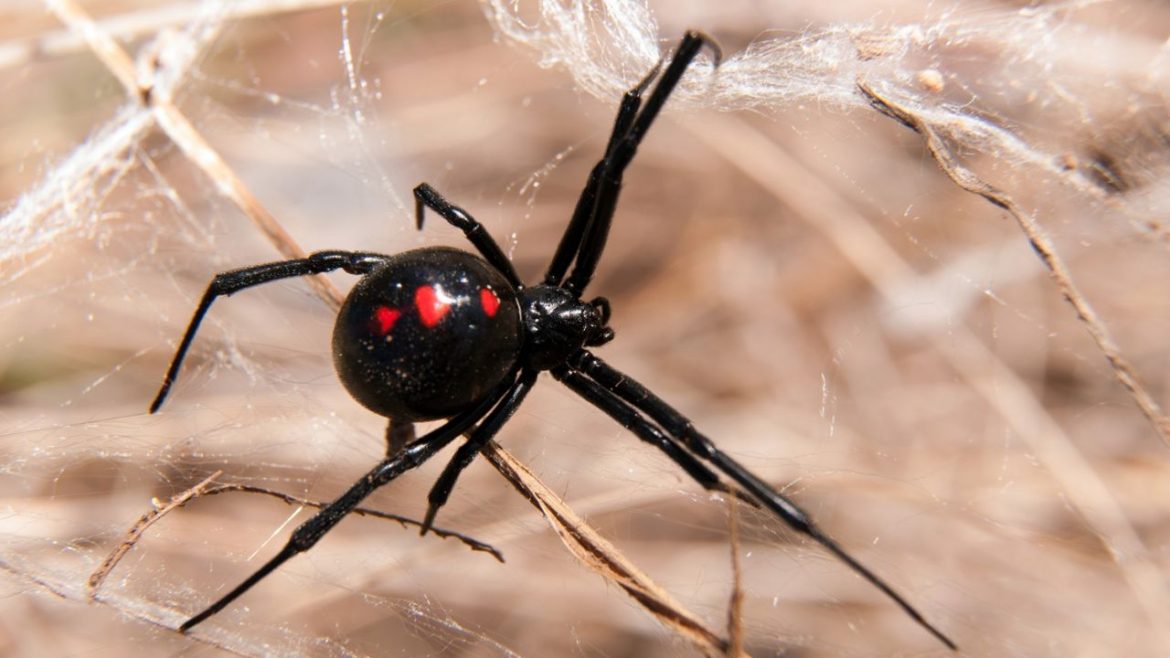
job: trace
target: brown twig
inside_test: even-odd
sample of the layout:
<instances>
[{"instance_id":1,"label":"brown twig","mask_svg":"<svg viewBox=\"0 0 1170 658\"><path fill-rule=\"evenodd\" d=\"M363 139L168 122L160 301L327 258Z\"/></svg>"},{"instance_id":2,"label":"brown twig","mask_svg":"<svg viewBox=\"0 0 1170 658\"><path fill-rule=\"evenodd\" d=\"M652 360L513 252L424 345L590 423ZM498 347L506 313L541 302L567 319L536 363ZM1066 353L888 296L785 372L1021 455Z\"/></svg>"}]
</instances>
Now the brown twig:
<instances>
[{"instance_id":1,"label":"brown twig","mask_svg":"<svg viewBox=\"0 0 1170 658\"><path fill-rule=\"evenodd\" d=\"M973 333L958 325L949 328L945 337L932 340L937 351L1030 448L1108 550L1151 621L1158 626L1170 611L1170 595L1158 566L1112 492L1052 415L1044 408L1028 385ZM886 299L896 299L893 282L911 278L917 274L876 232L862 213L807 166L740 119L715 117L704 122L701 128L692 126L692 133L751 179L794 210L794 215L825 235ZM1170 633L1164 633L1163 640L1170 647Z\"/></svg>"},{"instance_id":2,"label":"brown twig","mask_svg":"<svg viewBox=\"0 0 1170 658\"><path fill-rule=\"evenodd\" d=\"M496 469L542 513L567 549L584 565L621 588L641 606L662 623L689 641L708 656L727 656L729 643L704 625L700 619L675 600L584 521L561 499L550 490L526 467L493 441L489 443L483 453Z\"/></svg>"},{"instance_id":3,"label":"brown twig","mask_svg":"<svg viewBox=\"0 0 1170 658\"><path fill-rule=\"evenodd\" d=\"M232 483L217 485L199 494L204 497L231 492L240 492L260 494L276 498L286 503L321 509L329 504L275 491L258 486ZM456 538L474 551L488 553L501 563L505 562L502 552L492 545L459 532L439 527L431 526L428 531L443 539ZM424 525L420 521L404 516L363 507L358 507L353 510L353 514L394 521L405 527L411 526L420 528Z\"/></svg>"},{"instance_id":4,"label":"brown twig","mask_svg":"<svg viewBox=\"0 0 1170 658\"><path fill-rule=\"evenodd\" d=\"M863 81L858 81L857 86L874 108L919 133L924 139L927 148L946 175L962 189L979 196L1009 213L1018 224L1060 291L1109 363L1117 379L1123 384L1152 425L1165 445L1170 446L1170 420L1143 384L1131 363L1125 358L1100 317L1074 282L1071 272L1048 236L1031 215L1023 210L1008 193L983 180L971 170L959 162L939 130L947 130L947 126L936 126L905 105L883 95Z\"/></svg>"},{"instance_id":5,"label":"brown twig","mask_svg":"<svg viewBox=\"0 0 1170 658\"><path fill-rule=\"evenodd\" d=\"M167 514L197 498L232 492L240 492L266 495L281 500L286 503L320 509L329 504L250 485L238 484L212 484L223 471L216 471L200 482L170 499L166 504L155 508L140 517L126 533L123 539L91 575L87 582L87 596L91 602L112 570L139 540L147 529ZM505 561L502 552L490 544L461 533L433 526L429 531L442 538L456 538L474 551L488 553L501 563ZM362 507L353 509L354 514L394 521L404 526L422 527L422 523L408 517Z\"/></svg>"},{"instance_id":6,"label":"brown twig","mask_svg":"<svg viewBox=\"0 0 1170 658\"><path fill-rule=\"evenodd\" d=\"M730 561L732 569L732 591L729 598L728 619L728 634L729 642L726 654L731 657L737 657L746 655L744 649L743 624L743 611L744 593L742 585L743 577L740 556L740 539L738 521L737 499L733 497L728 497L728 506L729 540Z\"/></svg>"},{"instance_id":7,"label":"brown twig","mask_svg":"<svg viewBox=\"0 0 1170 658\"><path fill-rule=\"evenodd\" d=\"M88 578L86 590L87 597L91 602L95 599L98 591L105 580L120 561L138 541L146 530L169 512L196 497L205 493L215 478L222 474L222 471L215 471L201 482L174 496L165 504L157 507L142 515L126 532L124 538Z\"/></svg>"}]
</instances>

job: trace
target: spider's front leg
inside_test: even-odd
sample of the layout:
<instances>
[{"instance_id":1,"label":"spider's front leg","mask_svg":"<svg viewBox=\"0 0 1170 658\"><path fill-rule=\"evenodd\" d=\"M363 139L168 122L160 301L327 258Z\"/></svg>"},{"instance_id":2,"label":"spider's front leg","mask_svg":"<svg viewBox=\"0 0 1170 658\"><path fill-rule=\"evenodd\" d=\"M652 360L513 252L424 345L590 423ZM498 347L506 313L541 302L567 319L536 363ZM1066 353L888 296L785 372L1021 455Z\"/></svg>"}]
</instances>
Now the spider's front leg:
<instances>
[{"instance_id":1,"label":"spider's front leg","mask_svg":"<svg viewBox=\"0 0 1170 658\"><path fill-rule=\"evenodd\" d=\"M755 507L759 506L756 500L724 484L715 473L680 445L677 440L652 423L647 422L637 410L616 397L602 386L584 374L571 368L559 368L552 371L553 376L591 404L604 411L641 440L661 450L693 479L707 490L730 494Z\"/></svg>"},{"instance_id":2,"label":"spider's front leg","mask_svg":"<svg viewBox=\"0 0 1170 658\"><path fill-rule=\"evenodd\" d=\"M862 564L815 524L811 517L792 500L777 491L717 447L711 440L696 429L691 421L643 385L586 351L582 351L569 361L568 366L558 377L590 402L640 437L657 432L659 427L685 447L688 458L680 461L676 452L660 444L666 453L706 488L711 489L709 477L695 477L693 462L697 458L706 461L741 487L758 503L772 512L792 528L817 542L893 601L910 617L952 651L957 651L957 645L881 578Z\"/></svg>"},{"instance_id":3,"label":"spider's front leg","mask_svg":"<svg viewBox=\"0 0 1170 658\"><path fill-rule=\"evenodd\" d=\"M624 96L604 155L592 171L544 279L547 285L559 285L577 295L582 294L592 277L605 246L625 172L642 140L669 97L703 47L707 47L712 51L715 66L719 64L721 52L714 40L700 32L688 31L677 46L673 56L644 103L640 97L659 71L658 65L637 85ZM569 265L575 259L575 265L566 280L564 275Z\"/></svg>"},{"instance_id":4,"label":"spider's front leg","mask_svg":"<svg viewBox=\"0 0 1170 658\"><path fill-rule=\"evenodd\" d=\"M518 408L535 383L538 374L537 370L523 370L519 376L516 384L505 398L493 411L474 431L465 443L461 445L442 472L430 491L428 497L428 508L420 529L420 537L432 528L434 519L438 511L446 502L461 472L469 466Z\"/></svg>"}]
</instances>

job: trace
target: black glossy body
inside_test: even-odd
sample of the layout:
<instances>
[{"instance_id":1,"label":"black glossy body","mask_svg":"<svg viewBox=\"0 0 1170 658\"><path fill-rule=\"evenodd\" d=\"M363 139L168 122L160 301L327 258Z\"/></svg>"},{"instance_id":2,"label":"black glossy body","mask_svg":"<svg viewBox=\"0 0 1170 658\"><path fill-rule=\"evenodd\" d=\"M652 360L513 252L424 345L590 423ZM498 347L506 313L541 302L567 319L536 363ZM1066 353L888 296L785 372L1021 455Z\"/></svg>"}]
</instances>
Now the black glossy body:
<instances>
[{"instance_id":1,"label":"black glossy body","mask_svg":"<svg viewBox=\"0 0 1170 658\"><path fill-rule=\"evenodd\" d=\"M332 340L334 365L343 384L358 403L381 415L405 421L421 421L452 417L484 397L514 369L521 347L520 310L514 289L502 275L482 259L458 249L439 247L413 250L388 257L355 285L343 304L336 321Z\"/></svg>"}]
</instances>

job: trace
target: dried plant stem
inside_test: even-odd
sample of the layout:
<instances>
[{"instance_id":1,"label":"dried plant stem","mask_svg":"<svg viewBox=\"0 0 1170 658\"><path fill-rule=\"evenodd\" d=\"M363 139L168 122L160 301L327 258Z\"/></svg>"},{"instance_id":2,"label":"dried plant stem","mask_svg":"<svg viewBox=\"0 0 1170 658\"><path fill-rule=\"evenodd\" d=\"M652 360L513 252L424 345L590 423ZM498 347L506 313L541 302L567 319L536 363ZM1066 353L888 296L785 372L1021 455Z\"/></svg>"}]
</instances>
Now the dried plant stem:
<instances>
[{"instance_id":1,"label":"dried plant stem","mask_svg":"<svg viewBox=\"0 0 1170 658\"><path fill-rule=\"evenodd\" d=\"M87 580L87 596L91 602L96 599L98 591L110 573L139 540L146 530L167 514L197 498L232 492L240 492L266 495L290 504L321 509L329 504L250 485L236 484L214 484L214 480L222 475L222 471L215 471L205 479L170 499L166 504L158 506L140 517L125 534L122 540ZM432 526L429 532L441 538L456 538L475 551L490 553L499 562L505 562L502 553L493 546L458 532ZM408 517L362 507L353 509L353 514L394 521L404 526L422 527L422 523Z\"/></svg>"},{"instance_id":2,"label":"dried plant stem","mask_svg":"<svg viewBox=\"0 0 1170 658\"><path fill-rule=\"evenodd\" d=\"M257 486L234 483L230 484L218 484L203 491L198 495L204 497L233 492L260 494L275 498L289 504L322 509L330 503L319 501L315 501ZM465 544L474 551L488 553L501 563L505 562L502 552L491 544L481 541L462 533L440 527L430 526L427 533L445 539L456 539ZM358 507L353 510L353 514L397 522L403 526L423 527L422 522L402 515L375 510L364 507Z\"/></svg>"},{"instance_id":3,"label":"dried plant stem","mask_svg":"<svg viewBox=\"0 0 1170 658\"><path fill-rule=\"evenodd\" d=\"M87 598L92 602L96 597L99 589L113 569L137 542L145 531L156 522L174 509L183 505L195 497L205 494L212 483L223 471L215 471L199 483L174 496L165 504L157 507L144 514L128 529L123 539L90 576L87 582Z\"/></svg>"},{"instance_id":4,"label":"dried plant stem","mask_svg":"<svg viewBox=\"0 0 1170 658\"><path fill-rule=\"evenodd\" d=\"M1112 556L1135 595L1170 650L1170 633L1163 621L1170 617L1170 593L1155 562L1115 497L1065 432L1018 375L972 333L957 325L949 327L945 338L933 338L934 348L1012 429L1046 467L1070 501ZM896 283L916 276L912 268L883 239L861 213L819 177L772 142L770 138L738 119L712 116L701 125L688 125L695 136L766 190L834 244L882 296L895 300Z\"/></svg>"},{"instance_id":5,"label":"dried plant stem","mask_svg":"<svg viewBox=\"0 0 1170 658\"><path fill-rule=\"evenodd\" d=\"M979 196L1010 214L1020 227L1044 265L1063 296L1073 308L1100 351L1104 354L1117 379L1123 384L1164 443L1170 448L1170 420L1142 383L1131 363L1122 354L1120 348L1111 336L1103 321L1074 282L1071 272L1047 235L1030 214L1024 211L1010 195L978 177L975 173L960 163L947 144L940 131L949 131L947 125L936 125L921 116L910 108L882 95L862 81L857 86L875 108L916 131L923 137L928 150L947 176L961 188Z\"/></svg>"},{"instance_id":6,"label":"dried plant stem","mask_svg":"<svg viewBox=\"0 0 1170 658\"><path fill-rule=\"evenodd\" d=\"M634 600L663 624L685 638L708 656L727 656L729 643L707 628L699 618L684 607L628 560L612 545L574 513L570 507L550 490L527 468L494 442L490 442L483 453L496 469L542 513L567 549L581 562L610 582L622 588Z\"/></svg>"},{"instance_id":7,"label":"dried plant stem","mask_svg":"<svg viewBox=\"0 0 1170 658\"><path fill-rule=\"evenodd\" d=\"M288 259L302 259L308 256L308 251L304 250L242 182L235 173L187 119L171 103L156 103L155 110L159 124L173 141L180 147L190 160L198 166L218 185L220 190L237 205L282 256ZM344 296L325 275L312 275L305 277L319 297L334 310L340 309Z\"/></svg>"},{"instance_id":8,"label":"dried plant stem","mask_svg":"<svg viewBox=\"0 0 1170 658\"><path fill-rule=\"evenodd\" d=\"M132 96L136 96L140 91L133 61L129 56L107 32L99 27L83 9L71 0L46 0L47 7L57 15L74 33L80 37L89 48Z\"/></svg>"},{"instance_id":9,"label":"dried plant stem","mask_svg":"<svg viewBox=\"0 0 1170 658\"><path fill-rule=\"evenodd\" d=\"M728 497L728 506L729 540L730 561L732 568L732 591L729 598L728 619L728 648L726 654L731 657L745 655L742 617L744 597L742 583L743 577L740 556L740 540L738 522L737 500L733 497Z\"/></svg>"}]
</instances>

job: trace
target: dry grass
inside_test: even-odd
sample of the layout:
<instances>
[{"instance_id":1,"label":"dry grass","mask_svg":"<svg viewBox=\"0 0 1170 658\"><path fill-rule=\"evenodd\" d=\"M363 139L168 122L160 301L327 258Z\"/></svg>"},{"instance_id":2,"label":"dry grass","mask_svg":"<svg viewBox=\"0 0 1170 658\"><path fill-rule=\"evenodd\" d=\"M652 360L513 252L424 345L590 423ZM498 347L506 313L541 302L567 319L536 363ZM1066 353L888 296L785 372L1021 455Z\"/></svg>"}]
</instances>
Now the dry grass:
<instances>
[{"instance_id":1,"label":"dry grass","mask_svg":"<svg viewBox=\"0 0 1170 658\"><path fill-rule=\"evenodd\" d=\"M167 406L155 417L144 412L198 295L213 272L281 257L291 246L394 251L461 238L436 222L417 236L410 219L409 188L424 179L487 223L528 280L542 271L605 137L617 99L582 95L561 71L539 69L527 51L498 42L476 3L404 3L260 11L230 20L187 65L158 30L192 24L185 4L149 9L130 3L83 3L130 55L120 65L61 3L55 15L17 8L0 25L5 87L0 191L9 201L0 273L7 294L0 304L0 402L3 406L0 654L9 655L112 654L671 656L698 652L742 626L742 650L753 656L945 655L889 602L815 547L745 505L736 506L742 592L733 583L728 506L547 377L498 440L601 535L549 530L555 497L539 513L485 462L471 467L439 522L502 549L507 563L381 519L353 518L188 638L171 630L270 555L307 513L245 490L199 499L154 520L88 603L85 583L139 516L219 470L221 481L318 500L331 498L380 457L383 422L351 402L333 378L327 349L332 311L319 297L352 281L332 276L314 292L299 282L264 287L218 303ZM1066 105L1038 106L1045 88L1002 82L974 110L1039 152L1062 155L1044 175L1011 154L970 148L925 112L897 116L917 133L876 111L801 104L757 114L667 111L629 174L613 239L591 292L611 298L618 337L601 355L662 393L747 466L801 501L833 536L902 591L973 656L1155 656L1169 653L1166 547L1170 545L1170 459L1156 427L1166 402L1168 266L1164 228L1166 101L1155 90L1166 66L1151 51L1169 16L1123 2L1075 14L1087 29L1116 32L1116 51L1064 52L1054 70L1094 71L1052 85L1082 94ZM666 37L701 26L734 53L767 29L796 30L871 16L760 9L756 3L721 3L718 16L681 2L658 12ZM996 53L955 42L924 64L919 83L948 99L983 93L996 78ZM370 507L418 517L438 463L372 496ZM596 575L562 542L606 542L654 583ZM633 601L657 589L703 631L664 626ZM157 83L141 117L126 109L134 71L191 71ZM920 21L920 6L888 4L891 20ZM82 143L98 169L68 170ZM341 34L349 34L356 76L347 76ZM1111 366L1100 345L1113 345L1130 371ZM870 94L889 94L881 79L861 81ZM727 623L734 592L742 595L739 618ZM1116 372L1142 385L1136 402ZM1101 326L1086 331L1086 304ZM1053 254L1068 276L1054 282Z\"/></svg>"}]
</instances>

